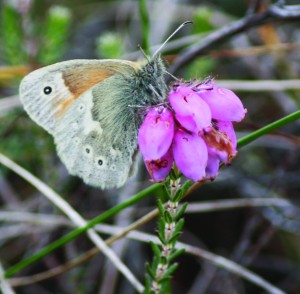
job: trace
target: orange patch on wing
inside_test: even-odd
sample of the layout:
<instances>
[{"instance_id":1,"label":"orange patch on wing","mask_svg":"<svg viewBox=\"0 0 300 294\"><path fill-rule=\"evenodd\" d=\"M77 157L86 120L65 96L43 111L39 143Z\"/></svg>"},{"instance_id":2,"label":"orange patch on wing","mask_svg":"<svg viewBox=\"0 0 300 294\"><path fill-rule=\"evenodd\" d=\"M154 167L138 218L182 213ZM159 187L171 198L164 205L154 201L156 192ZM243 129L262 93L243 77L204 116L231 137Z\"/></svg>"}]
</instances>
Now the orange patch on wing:
<instances>
[{"instance_id":1,"label":"orange patch on wing","mask_svg":"<svg viewBox=\"0 0 300 294\"><path fill-rule=\"evenodd\" d=\"M103 69L93 68L89 68L89 67L79 71L78 68L72 69L68 69L65 73L64 71L62 76L65 85L69 91L72 95L59 100L56 104L56 107L59 109L57 113L57 117L61 117L73 102L74 102L85 92L100 82L116 73L112 70L108 70L104 71Z\"/></svg>"},{"instance_id":2,"label":"orange patch on wing","mask_svg":"<svg viewBox=\"0 0 300 294\"><path fill-rule=\"evenodd\" d=\"M69 91L73 94L75 100L76 99L80 96L80 95L105 79L115 74L115 71L114 71L110 69L105 70L96 68L85 68L80 71L76 68L74 70L70 70L70 69L66 72L63 73L63 77L65 85L68 87Z\"/></svg>"},{"instance_id":3,"label":"orange patch on wing","mask_svg":"<svg viewBox=\"0 0 300 294\"><path fill-rule=\"evenodd\" d=\"M62 116L69 106L79 98L82 94L90 89L97 84L101 83L104 80L118 73L127 72L130 68L136 72L140 69L142 65L136 62L126 61L108 61L101 64L84 64L73 67L69 67L64 69L62 76L65 85L71 94L71 95L60 100L56 103L56 107L60 109L57 114L58 117Z\"/></svg>"}]
</instances>

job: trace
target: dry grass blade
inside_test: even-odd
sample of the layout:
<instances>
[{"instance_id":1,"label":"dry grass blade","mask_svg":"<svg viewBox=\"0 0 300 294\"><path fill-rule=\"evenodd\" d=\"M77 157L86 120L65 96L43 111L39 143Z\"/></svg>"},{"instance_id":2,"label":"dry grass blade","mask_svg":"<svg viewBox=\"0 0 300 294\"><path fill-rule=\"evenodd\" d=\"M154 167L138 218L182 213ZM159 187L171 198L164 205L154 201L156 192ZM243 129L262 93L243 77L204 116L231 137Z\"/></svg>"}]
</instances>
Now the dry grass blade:
<instances>
[{"instance_id":1,"label":"dry grass blade","mask_svg":"<svg viewBox=\"0 0 300 294\"><path fill-rule=\"evenodd\" d=\"M63 199L49 187L44 183L27 171L18 165L2 154L0 152L0 162L8 168L12 170L30 183L35 187L43 194L56 206L64 212L77 226L81 227L85 226L87 222ZM131 272L127 267L112 250L105 243L96 232L92 228L86 232L92 241L115 265L135 288L138 292L142 292L144 287Z\"/></svg>"}]
</instances>

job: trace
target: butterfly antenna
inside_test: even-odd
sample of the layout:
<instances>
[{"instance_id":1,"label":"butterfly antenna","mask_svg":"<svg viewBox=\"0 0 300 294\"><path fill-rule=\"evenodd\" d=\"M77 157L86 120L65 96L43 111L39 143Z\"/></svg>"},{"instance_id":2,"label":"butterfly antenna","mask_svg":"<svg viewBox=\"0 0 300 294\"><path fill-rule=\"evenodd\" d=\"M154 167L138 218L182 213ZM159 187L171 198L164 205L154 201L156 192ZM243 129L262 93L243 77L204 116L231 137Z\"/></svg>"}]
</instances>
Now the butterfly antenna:
<instances>
[{"instance_id":1,"label":"butterfly antenna","mask_svg":"<svg viewBox=\"0 0 300 294\"><path fill-rule=\"evenodd\" d=\"M142 53L148 62L150 62L150 60L148 56L140 45L137 46L138 48Z\"/></svg>"},{"instance_id":2,"label":"butterfly antenna","mask_svg":"<svg viewBox=\"0 0 300 294\"><path fill-rule=\"evenodd\" d=\"M170 39L182 28L186 25L188 24L192 24L192 22L191 21L187 21L183 23L170 35L163 43L154 53L152 58L154 58L161 50Z\"/></svg>"},{"instance_id":3,"label":"butterfly antenna","mask_svg":"<svg viewBox=\"0 0 300 294\"><path fill-rule=\"evenodd\" d=\"M181 80L180 79L170 73L166 70L164 72L167 74L172 78L177 81Z\"/></svg>"}]
</instances>

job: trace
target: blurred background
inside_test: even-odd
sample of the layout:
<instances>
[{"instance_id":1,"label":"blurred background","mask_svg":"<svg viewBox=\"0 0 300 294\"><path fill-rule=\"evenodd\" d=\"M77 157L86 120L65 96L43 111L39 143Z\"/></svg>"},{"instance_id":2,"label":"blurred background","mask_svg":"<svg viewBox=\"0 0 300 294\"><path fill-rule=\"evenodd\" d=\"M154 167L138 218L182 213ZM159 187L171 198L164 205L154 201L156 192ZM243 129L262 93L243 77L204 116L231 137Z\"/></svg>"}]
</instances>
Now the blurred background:
<instances>
[{"instance_id":1,"label":"blurred background","mask_svg":"<svg viewBox=\"0 0 300 294\"><path fill-rule=\"evenodd\" d=\"M142 164L136 177L123 188L117 190L103 191L86 186L80 179L70 176L56 155L53 138L31 120L23 110L18 99L18 88L21 78L35 68L64 60L83 58L121 58L136 60L144 57L137 46L146 46L142 27L138 1L116 1L78 0L51 1L43 0L10 0L0 2L0 152L38 177L62 196L86 219L91 219L151 184ZM238 156L231 166L222 169L216 181L203 185L186 199L191 205L205 201L233 199L249 199L269 197L290 200L290 205L283 207L251 207L204 210L186 214L184 232L181 241L210 251L228 258L249 269L288 293L300 293L300 216L299 203L300 181L299 122L296 121L272 134L264 137L241 149ZM214 45L172 74L187 80L214 77L219 84L235 91L248 111L246 119L236 127L239 138L299 109L300 100L300 19L262 25L242 32ZM70 231L69 224L58 209L28 183L13 172L0 164L0 259L5 270ZM153 49L160 44L184 21L190 20L194 23L182 29L164 48L163 57L170 64L192 45L200 43L210 33L244 17L248 14L265 11L274 1L235 0L193 1L150 1L146 2L150 21L149 42ZM108 293L136 293L132 287L100 253L74 269L54 277L22 286L15 283L17 293ZM230 272L219 268L205 260L184 253L178 260L180 265L173 278L172 293L264 293L262 289ZM33 275L56 267L89 250L94 245L83 235L18 273L19 277ZM149 244L137 240L122 239L112 246L138 278L144 281L145 263L153 258ZM154 208L157 199L154 194L109 220L110 224L125 227ZM140 229L155 235L156 221L152 220ZM281 88L279 81L293 80L297 86ZM235 82L242 80L251 81L250 88L244 89ZM287 5L297 5L300 1L287 1ZM266 81L258 85L256 81Z\"/></svg>"}]
</instances>

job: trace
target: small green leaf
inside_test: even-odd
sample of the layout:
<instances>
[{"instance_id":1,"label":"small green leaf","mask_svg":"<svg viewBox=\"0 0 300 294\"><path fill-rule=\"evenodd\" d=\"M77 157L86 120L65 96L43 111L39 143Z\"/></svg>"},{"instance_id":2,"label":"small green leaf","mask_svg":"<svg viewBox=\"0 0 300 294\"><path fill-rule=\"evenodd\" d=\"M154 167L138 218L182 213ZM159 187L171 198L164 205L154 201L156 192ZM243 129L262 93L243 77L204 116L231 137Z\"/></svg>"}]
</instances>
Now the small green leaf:
<instances>
[{"instance_id":1,"label":"small green leaf","mask_svg":"<svg viewBox=\"0 0 300 294\"><path fill-rule=\"evenodd\" d=\"M161 286L161 288L159 294L168 294L172 293L171 285L170 280L171 279L162 279L164 280L160 280L159 283Z\"/></svg>"},{"instance_id":2,"label":"small green leaf","mask_svg":"<svg viewBox=\"0 0 300 294\"><path fill-rule=\"evenodd\" d=\"M164 210L164 215L165 221L166 223L171 224L173 222L173 218L170 213L170 212L166 210L165 212Z\"/></svg>"},{"instance_id":3,"label":"small green leaf","mask_svg":"<svg viewBox=\"0 0 300 294\"><path fill-rule=\"evenodd\" d=\"M170 191L168 187L170 186L170 180L167 180L164 184L165 197L161 198L162 199L166 201L170 199L171 197Z\"/></svg>"},{"instance_id":4,"label":"small green leaf","mask_svg":"<svg viewBox=\"0 0 300 294\"><path fill-rule=\"evenodd\" d=\"M188 180L182 185L182 186L179 192L179 193L176 194L174 200L175 201L176 201L180 202L182 198L191 186L192 185L192 181Z\"/></svg>"},{"instance_id":5,"label":"small green leaf","mask_svg":"<svg viewBox=\"0 0 300 294\"><path fill-rule=\"evenodd\" d=\"M181 199L183 194L182 189L181 189L179 190L178 190L172 200L172 201L176 202L180 202Z\"/></svg>"},{"instance_id":6,"label":"small green leaf","mask_svg":"<svg viewBox=\"0 0 300 294\"><path fill-rule=\"evenodd\" d=\"M188 205L188 203L184 203L177 213L175 217L175 220L181 219L180 218L184 213Z\"/></svg>"},{"instance_id":7,"label":"small green leaf","mask_svg":"<svg viewBox=\"0 0 300 294\"><path fill-rule=\"evenodd\" d=\"M179 233L174 233L172 237L168 240L168 243L172 244L174 246L177 240L181 235L181 232L177 232Z\"/></svg>"},{"instance_id":8,"label":"small green leaf","mask_svg":"<svg viewBox=\"0 0 300 294\"><path fill-rule=\"evenodd\" d=\"M152 249L154 253L157 258L160 258L161 252L161 251L158 245L155 243L151 241L150 244Z\"/></svg>"},{"instance_id":9,"label":"small green leaf","mask_svg":"<svg viewBox=\"0 0 300 294\"><path fill-rule=\"evenodd\" d=\"M181 255L181 254L185 253L185 249L182 248L177 250L173 253L172 253L168 259L169 263L170 262Z\"/></svg>"},{"instance_id":10,"label":"small green leaf","mask_svg":"<svg viewBox=\"0 0 300 294\"><path fill-rule=\"evenodd\" d=\"M161 261L160 255L159 257L154 256L153 259L151 268L152 268L153 273L157 273L156 272L158 265Z\"/></svg>"},{"instance_id":11,"label":"small green leaf","mask_svg":"<svg viewBox=\"0 0 300 294\"><path fill-rule=\"evenodd\" d=\"M167 264L168 261L167 261L166 257L162 256L161 257L160 263L161 262L163 264Z\"/></svg>"},{"instance_id":12,"label":"small green leaf","mask_svg":"<svg viewBox=\"0 0 300 294\"><path fill-rule=\"evenodd\" d=\"M168 269L163 276L161 280L163 279L167 279L171 278L171 276L175 271L178 267L178 265L179 264L175 263L171 265Z\"/></svg>"},{"instance_id":13,"label":"small green leaf","mask_svg":"<svg viewBox=\"0 0 300 294\"><path fill-rule=\"evenodd\" d=\"M188 181L185 181L181 188L184 194L185 194L190 187L191 187L193 182L190 180L186 180Z\"/></svg>"},{"instance_id":14,"label":"small green leaf","mask_svg":"<svg viewBox=\"0 0 300 294\"><path fill-rule=\"evenodd\" d=\"M158 223L158 229L160 234L163 235L165 234L165 221L164 219L160 219Z\"/></svg>"},{"instance_id":15,"label":"small green leaf","mask_svg":"<svg viewBox=\"0 0 300 294\"><path fill-rule=\"evenodd\" d=\"M166 244L166 241L164 237L164 234L158 233L158 237L160 240L162 244Z\"/></svg>"},{"instance_id":16,"label":"small green leaf","mask_svg":"<svg viewBox=\"0 0 300 294\"><path fill-rule=\"evenodd\" d=\"M169 281L171 277L169 276L167 277L163 277L159 279L159 283L162 285L165 285L163 284ZM163 294L167 292L161 292L163 291L159 292Z\"/></svg>"},{"instance_id":17,"label":"small green leaf","mask_svg":"<svg viewBox=\"0 0 300 294\"><path fill-rule=\"evenodd\" d=\"M159 213L162 217L164 214L164 210L165 212L164 206L161 200L162 199L158 199L157 204L157 206L159 210Z\"/></svg>"},{"instance_id":18,"label":"small green leaf","mask_svg":"<svg viewBox=\"0 0 300 294\"><path fill-rule=\"evenodd\" d=\"M177 223L175 227L174 233L176 233L180 232L180 234L184 224L184 219L182 219L184 218L180 219Z\"/></svg>"},{"instance_id":19,"label":"small green leaf","mask_svg":"<svg viewBox=\"0 0 300 294\"><path fill-rule=\"evenodd\" d=\"M151 268L149 264L150 263L146 263L146 270L149 276L154 280L156 279L155 274Z\"/></svg>"},{"instance_id":20,"label":"small green leaf","mask_svg":"<svg viewBox=\"0 0 300 294\"><path fill-rule=\"evenodd\" d=\"M145 277L145 288L143 294L150 294L151 284L151 279L149 274L146 274Z\"/></svg>"}]
</instances>

